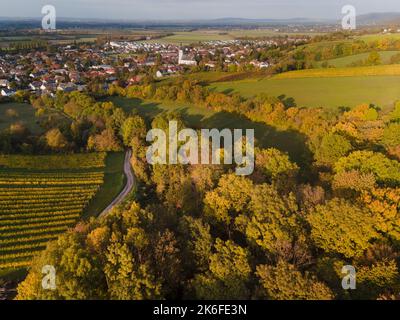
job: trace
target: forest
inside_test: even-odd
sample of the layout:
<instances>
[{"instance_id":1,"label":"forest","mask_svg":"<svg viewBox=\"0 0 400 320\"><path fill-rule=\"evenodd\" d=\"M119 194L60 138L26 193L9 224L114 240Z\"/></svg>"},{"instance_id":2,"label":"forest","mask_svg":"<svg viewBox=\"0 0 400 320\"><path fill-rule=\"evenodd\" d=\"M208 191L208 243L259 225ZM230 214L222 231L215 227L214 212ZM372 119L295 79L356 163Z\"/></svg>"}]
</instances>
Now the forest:
<instances>
[{"instance_id":1,"label":"forest","mask_svg":"<svg viewBox=\"0 0 400 320\"><path fill-rule=\"evenodd\" d=\"M399 256L400 226L400 101L387 110L366 103L353 108L326 109L297 107L295 101L261 94L250 98L214 91L193 79L134 85L126 88L116 85L110 86L107 92L58 94L54 99L44 96L30 98L44 132L38 135L26 134L28 129L21 125L2 132L0 149L2 153L34 153L113 152L129 148L133 150L131 162L137 184L135 195L101 219L82 219L72 228L47 245L46 249L34 258L25 281L19 283L17 299L275 299L323 300L338 299L398 299L400 292ZM149 165L146 160L146 133L152 128L167 129L170 120L178 121L178 128L202 129L203 122L188 123L186 114L178 111L162 112L153 117L141 115L133 106L129 111L106 99L111 96L156 101L177 101L213 112L208 125L216 127L221 119L233 119L231 130L239 123L256 130L255 169L252 175L244 177L235 174L235 165ZM57 271L57 290L42 290L42 265L54 265ZM344 265L353 265L357 273L357 290L344 290L341 285Z\"/></svg>"}]
</instances>

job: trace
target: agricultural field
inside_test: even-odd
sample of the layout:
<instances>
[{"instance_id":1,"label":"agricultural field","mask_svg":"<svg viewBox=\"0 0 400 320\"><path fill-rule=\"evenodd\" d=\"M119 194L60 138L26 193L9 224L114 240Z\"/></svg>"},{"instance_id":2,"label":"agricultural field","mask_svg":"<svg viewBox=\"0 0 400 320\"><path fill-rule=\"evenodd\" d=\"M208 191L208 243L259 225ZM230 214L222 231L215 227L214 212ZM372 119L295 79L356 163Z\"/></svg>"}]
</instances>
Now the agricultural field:
<instances>
[{"instance_id":1,"label":"agricultural field","mask_svg":"<svg viewBox=\"0 0 400 320\"><path fill-rule=\"evenodd\" d=\"M203 30L201 29L193 31L173 31L174 34L170 36L164 37L160 39L156 39L145 41L152 43L161 43L182 44L186 45L194 43L211 41L224 40L232 40L240 38L258 38L275 36L298 35L307 35L314 36L320 33L289 33L279 32L269 29L260 29L247 29L249 30L242 29L220 30L216 29L208 30Z\"/></svg>"},{"instance_id":2,"label":"agricultural field","mask_svg":"<svg viewBox=\"0 0 400 320\"><path fill-rule=\"evenodd\" d=\"M206 30L197 30L195 31L181 31L173 32L174 34L170 36L165 37L158 39L154 39L146 41L152 43L160 43L181 44L186 45L194 43L209 41L218 40L233 40L234 37L225 32L221 31L211 30L210 31Z\"/></svg>"},{"instance_id":3,"label":"agricultural field","mask_svg":"<svg viewBox=\"0 0 400 320\"><path fill-rule=\"evenodd\" d=\"M400 76L400 65L379 65L377 66L354 67L344 68L338 68L316 69L310 69L300 70L282 73L275 76L274 75L274 79L285 79L308 78L320 78L343 77L372 76Z\"/></svg>"},{"instance_id":4,"label":"agricultural field","mask_svg":"<svg viewBox=\"0 0 400 320\"><path fill-rule=\"evenodd\" d=\"M390 39L399 40L400 38L400 33L390 33L384 34L381 33L377 34L369 34L356 37L357 40L362 40L368 42L378 41L381 40L385 39L392 40Z\"/></svg>"},{"instance_id":5,"label":"agricultural field","mask_svg":"<svg viewBox=\"0 0 400 320\"><path fill-rule=\"evenodd\" d=\"M28 267L34 255L45 248L47 242L55 239L69 228L73 227L81 216L83 211L103 184L106 153L93 153L88 154L41 156L5 155L0 156L0 269L14 269Z\"/></svg>"},{"instance_id":6,"label":"agricultural field","mask_svg":"<svg viewBox=\"0 0 400 320\"><path fill-rule=\"evenodd\" d=\"M272 29L269 29L261 28L259 29L248 29L250 30L242 29L236 29L230 30L228 31L229 35L233 36L236 38L242 38L246 37L251 38L258 38L276 36L297 36L302 35L311 36L322 35L325 33L309 32L290 32L292 33L276 31Z\"/></svg>"},{"instance_id":7,"label":"agricultural field","mask_svg":"<svg viewBox=\"0 0 400 320\"><path fill-rule=\"evenodd\" d=\"M370 52L366 53L363 53L349 56L345 57L327 60L319 63L319 67L323 62L328 62L329 66L334 66L332 67L339 68L348 67L353 63L360 61L364 61L369 57L370 53ZM378 52L381 58L383 64L390 64L390 61L393 56L400 53L400 51L382 51Z\"/></svg>"},{"instance_id":8,"label":"agricultural field","mask_svg":"<svg viewBox=\"0 0 400 320\"><path fill-rule=\"evenodd\" d=\"M392 107L395 101L400 100L400 76L366 76L340 77L336 76L326 77L299 77L286 76L283 74L279 77L259 79L252 79L240 81L215 83L211 84L210 88L221 92L232 93L236 92L245 97L251 97L263 93L276 97L283 96L294 99L298 106L307 107L323 107L335 109L342 106L351 107L364 103L372 103L382 107ZM310 70L312 72L319 70Z\"/></svg>"}]
</instances>

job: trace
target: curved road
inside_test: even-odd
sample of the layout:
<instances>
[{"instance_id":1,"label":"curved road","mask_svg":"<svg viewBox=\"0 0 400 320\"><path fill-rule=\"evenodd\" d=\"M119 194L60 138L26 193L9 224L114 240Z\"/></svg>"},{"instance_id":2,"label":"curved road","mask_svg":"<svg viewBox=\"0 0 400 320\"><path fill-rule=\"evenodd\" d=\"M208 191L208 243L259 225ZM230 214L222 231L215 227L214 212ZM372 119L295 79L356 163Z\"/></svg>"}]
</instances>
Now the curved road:
<instances>
[{"instance_id":1,"label":"curved road","mask_svg":"<svg viewBox=\"0 0 400 320\"><path fill-rule=\"evenodd\" d=\"M134 183L134 175L133 177L130 161L132 154L132 150L130 149L126 152L125 156L124 165L124 172L127 179L127 182L124 188L118 196L103 210L99 216L100 218L105 216L113 207L121 203L125 198L131 191L133 189Z\"/></svg>"}]
</instances>

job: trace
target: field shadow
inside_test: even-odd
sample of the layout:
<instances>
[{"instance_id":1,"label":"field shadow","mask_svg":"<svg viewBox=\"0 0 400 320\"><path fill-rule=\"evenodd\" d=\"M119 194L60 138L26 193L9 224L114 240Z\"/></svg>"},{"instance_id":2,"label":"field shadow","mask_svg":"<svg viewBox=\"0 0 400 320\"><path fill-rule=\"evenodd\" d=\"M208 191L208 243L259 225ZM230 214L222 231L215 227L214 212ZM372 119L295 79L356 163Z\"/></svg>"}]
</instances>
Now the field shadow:
<instances>
[{"instance_id":1,"label":"field shadow","mask_svg":"<svg viewBox=\"0 0 400 320\"><path fill-rule=\"evenodd\" d=\"M306 143L307 139L306 136L295 130L280 130L261 122L254 122L242 115L236 113L224 112L218 112L216 114L206 118L202 121L201 126L204 128L214 128L221 129L225 128L234 129L254 129L256 141L256 146L263 148L274 148L287 153L292 161L294 161L303 167L307 167L312 162L313 155Z\"/></svg>"},{"instance_id":2,"label":"field shadow","mask_svg":"<svg viewBox=\"0 0 400 320\"><path fill-rule=\"evenodd\" d=\"M162 113L172 111L178 111L182 116L187 125L194 129L208 128L209 129L215 128L220 130L225 128L232 129L255 129L256 146L263 148L270 148L272 147L287 153L292 161L298 163L301 167L306 168L311 163L313 156L306 143L306 136L295 130L279 130L262 122L255 122L236 112L229 112L223 111L208 115L193 112L190 107L182 107L167 109L159 103L153 102L145 102L139 99L114 98L112 101L127 112L136 112L150 122L153 118Z\"/></svg>"}]
</instances>

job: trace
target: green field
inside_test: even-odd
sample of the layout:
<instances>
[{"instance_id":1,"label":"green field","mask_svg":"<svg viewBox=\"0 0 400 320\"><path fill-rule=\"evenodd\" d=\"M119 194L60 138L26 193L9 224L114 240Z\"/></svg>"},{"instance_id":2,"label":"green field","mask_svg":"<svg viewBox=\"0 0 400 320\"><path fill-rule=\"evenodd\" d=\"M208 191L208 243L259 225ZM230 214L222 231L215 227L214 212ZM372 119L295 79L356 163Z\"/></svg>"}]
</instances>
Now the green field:
<instances>
[{"instance_id":1,"label":"green field","mask_svg":"<svg viewBox=\"0 0 400 320\"><path fill-rule=\"evenodd\" d=\"M164 112L177 111L181 112L184 116L185 120L191 125L195 127L199 125L202 120L212 116L215 112L194 106L190 106L183 104L168 102L163 103L152 101L144 101L140 99L130 99L122 97L111 97L106 100L111 101L116 105L122 108L125 112L130 113L134 112L139 114L149 120L149 121L159 114Z\"/></svg>"},{"instance_id":2,"label":"green field","mask_svg":"<svg viewBox=\"0 0 400 320\"><path fill-rule=\"evenodd\" d=\"M236 92L246 97L250 97L262 93L277 97L283 95L289 98L294 98L298 106L313 107L321 107L336 108L341 106L352 107L364 103L372 103L383 107L392 106L394 102L400 99L400 76L358 76L356 77L297 78L289 79L268 78L262 79L256 79L232 82L216 83L212 84L211 88L222 92L231 93Z\"/></svg>"},{"instance_id":3,"label":"green field","mask_svg":"<svg viewBox=\"0 0 400 320\"><path fill-rule=\"evenodd\" d=\"M381 33L377 34L369 34L356 37L357 40L362 40L368 42L376 41L386 39L391 40L389 39L399 40L400 38L400 33L384 34Z\"/></svg>"},{"instance_id":4,"label":"green field","mask_svg":"<svg viewBox=\"0 0 400 320\"><path fill-rule=\"evenodd\" d=\"M345 57L327 60L325 61L329 63L329 66L332 66L336 68L347 67L351 65L353 63L360 61L360 60L364 61L369 58L370 53L368 52L369 53L365 53L353 55ZM382 64L389 64L392 57L395 55L400 53L400 51L380 51L379 54L381 56ZM324 62L322 62L318 64L320 65Z\"/></svg>"},{"instance_id":5,"label":"green field","mask_svg":"<svg viewBox=\"0 0 400 320\"><path fill-rule=\"evenodd\" d=\"M123 172L124 158L124 152L116 152L114 153L108 153L105 161L104 178L104 182L92 200L85 209L83 213L83 217L86 218L92 216L96 216L111 203L114 198L121 192L125 184L125 176Z\"/></svg>"},{"instance_id":6,"label":"green field","mask_svg":"<svg viewBox=\"0 0 400 320\"><path fill-rule=\"evenodd\" d=\"M0 130L8 129L11 125L15 123L20 122L26 125L29 130L34 133L37 133L41 131L41 129L37 123L37 118L35 118L35 109L31 105L22 103L0 103ZM9 115L10 112L7 110L14 110L15 115Z\"/></svg>"},{"instance_id":7,"label":"green field","mask_svg":"<svg viewBox=\"0 0 400 320\"><path fill-rule=\"evenodd\" d=\"M279 74L273 77L276 79L284 79L307 78L321 78L344 77L371 76L400 76L400 65L396 64L397 65L386 65L368 66L358 67L338 68L316 69L308 69L292 71Z\"/></svg>"},{"instance_id":8,"label":"green field","mask_svg":"<svg viewBox=\"0 0 400 320\"><path fill-rule=\"evenodd\" d=\"M289 33L277 32L273 30L269 29L264 29L242 29L220 30L216 29L210 30L201 29L193 31L172 31L173 35L165 37L158 39L149 40L146 42L155 43L161 43L182 44L186 45L194 43L210 41L223 40L233 40L239 38L258 38L275 36L298 35L309 35L311 36L320 34L322 33Z\"/></svg>"},{"instance_id":9,"label":"green field","mask_svg":"<svg viewBox=\"0 0 400 320\"><path fill-rule=\"evenodd\" d=\"M242 37L255 38L270 37L277 36L298 36L302 35L311 36L322 35L325 33L309 32L289 32L291 33L277 31L270 29L261 28L259 29L248 29L250 30L242 29L237 29L229 30L228 33L236 38L244 38Z\"/></svg>"},{"instance_id":10,"label":"green field","mask_svg":"<svg viewBox=\"0 0 400 320\"><path fill-rule=\"evenodd\" d=\"M183 31L173 32L174 34L170 36L164 37L159 39L155 39L146 41L152 43L163 43L180 44L189 45L187 44L202 42L216 40L232 40L235 38L228 34L221 31L213 31L199 30L197 31Z\"/></svg>"}]
</instances>

